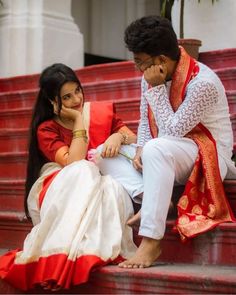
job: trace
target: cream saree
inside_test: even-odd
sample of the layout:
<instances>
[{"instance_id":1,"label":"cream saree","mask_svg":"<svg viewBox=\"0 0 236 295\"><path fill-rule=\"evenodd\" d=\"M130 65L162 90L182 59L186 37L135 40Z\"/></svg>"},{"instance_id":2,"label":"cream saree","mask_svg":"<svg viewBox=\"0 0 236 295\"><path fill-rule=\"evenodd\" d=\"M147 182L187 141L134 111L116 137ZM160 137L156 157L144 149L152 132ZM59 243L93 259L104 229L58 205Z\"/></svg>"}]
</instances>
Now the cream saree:
<instances>
[{"instance_id":1,"label":"cream saree","mask_svg":"<svg viewBox=\"0 0 236 295\"><path fill-rule=\"evenodd\" d=\"M73 285L84 283L89 279L89 273L97 267L129 257L135 252L136 248L132 238L132 230L125 224L128 217L134 213L130 198L123 188L109 176L102 176L94 163L83 160L71 164L61 169L56 163L48 163L43 167L41 175L32 188L28 200L29 211L31 215L34 226L24 242L23 250L9 252L0 258L0 276L17 288L24 290L28 290L39 284L50 281L54 282L62 288L69 288ZM48 187L40 208L39 196L45 183L46 176L56 172L56 175Z\"/></svg>"}]
</instances>

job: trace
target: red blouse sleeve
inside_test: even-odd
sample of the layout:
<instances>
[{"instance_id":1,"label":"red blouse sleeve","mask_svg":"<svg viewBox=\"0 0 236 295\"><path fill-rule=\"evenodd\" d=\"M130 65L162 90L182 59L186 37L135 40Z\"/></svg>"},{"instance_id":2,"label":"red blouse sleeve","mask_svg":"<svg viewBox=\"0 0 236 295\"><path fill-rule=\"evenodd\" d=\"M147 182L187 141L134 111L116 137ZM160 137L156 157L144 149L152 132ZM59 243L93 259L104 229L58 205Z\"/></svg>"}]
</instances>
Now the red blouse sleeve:
<instances>
[{"instance_id":1,"label":"red blouse sleeve","mask_svg":"<svg viewBox=\"0 0 236 295\"><path fill-rule=\"evenodd\" d=\"M38 144L39 148L39 149L43 154L49 161L55 161L55 156L58 149L64 146L68 146L61 135L59 128L50 121L46 121L40 125L37 131Z\"/></svg>"}]
</instances>

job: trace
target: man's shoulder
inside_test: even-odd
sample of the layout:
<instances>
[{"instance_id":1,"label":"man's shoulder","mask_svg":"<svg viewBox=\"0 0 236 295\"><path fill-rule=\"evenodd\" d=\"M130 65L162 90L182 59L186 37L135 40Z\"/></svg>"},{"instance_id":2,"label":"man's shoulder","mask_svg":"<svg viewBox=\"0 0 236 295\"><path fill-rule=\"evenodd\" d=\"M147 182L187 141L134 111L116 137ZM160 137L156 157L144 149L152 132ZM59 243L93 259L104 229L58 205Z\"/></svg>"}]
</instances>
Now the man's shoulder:
<instances>
[{"instance_id":1,"label":"man's shoulder","mask_svg":"<svg viewBox=\"0 0 236 295\"><path fill-rule=\"evenodd\" d=\"M209 82L207 83L213 84L217 87L222 87L223 85L217 74L210 68L206 65L200 62L198 62L199 68L199 73L189 82L189 86L193 85L196 83Z\"/></svg>"}]
</instances>

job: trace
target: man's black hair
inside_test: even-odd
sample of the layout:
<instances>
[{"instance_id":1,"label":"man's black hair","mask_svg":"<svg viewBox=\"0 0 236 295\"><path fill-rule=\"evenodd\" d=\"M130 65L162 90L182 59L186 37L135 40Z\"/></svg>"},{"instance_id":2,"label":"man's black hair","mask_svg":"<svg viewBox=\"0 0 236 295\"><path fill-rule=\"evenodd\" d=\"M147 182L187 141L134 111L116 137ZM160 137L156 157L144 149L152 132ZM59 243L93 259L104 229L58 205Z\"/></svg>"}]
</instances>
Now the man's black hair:
<instances>
[{"instance_id":1,"label":"man's black hair","mask_svg":"<svg viewBox=\"0 0 236 295\"><path fill-rule=\"evenodd\" d=\"M174 31L171 23L168 19L158 16L146 16L132 22L126 29L124 39L127 47L131 52L136 53L145 53L152 56L157 56L162 54L169 57L173 60L178 60L180 54L177 37Z\"/></svg>"}]
</instances>

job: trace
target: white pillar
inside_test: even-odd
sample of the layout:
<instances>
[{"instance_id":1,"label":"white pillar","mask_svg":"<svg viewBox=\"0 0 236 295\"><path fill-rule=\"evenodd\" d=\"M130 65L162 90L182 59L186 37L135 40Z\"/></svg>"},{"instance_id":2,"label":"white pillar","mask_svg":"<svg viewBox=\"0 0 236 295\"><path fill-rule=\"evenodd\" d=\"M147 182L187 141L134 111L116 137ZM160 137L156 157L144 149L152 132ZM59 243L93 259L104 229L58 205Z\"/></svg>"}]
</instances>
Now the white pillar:
<instances>
[{"instance_id":1,"label":"white pillar","mask_svg":"<svg viewBox=\"0 0 236 295\"><path fill-rule=\"evenodd\" d=\"M38 73L47 66L56 62L62 62L75 69L83 66L83 37L71 16L71 0L3 0L3 7L0 7L0 77L4 77Z\"/></svg>"}]
</instances>

